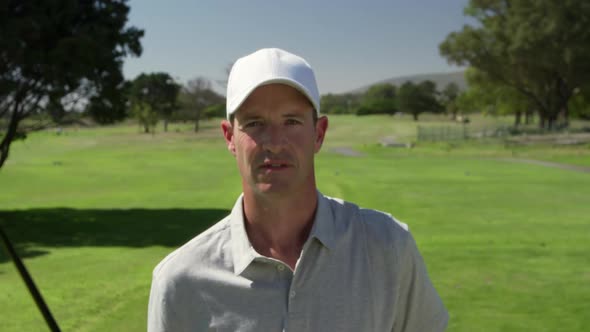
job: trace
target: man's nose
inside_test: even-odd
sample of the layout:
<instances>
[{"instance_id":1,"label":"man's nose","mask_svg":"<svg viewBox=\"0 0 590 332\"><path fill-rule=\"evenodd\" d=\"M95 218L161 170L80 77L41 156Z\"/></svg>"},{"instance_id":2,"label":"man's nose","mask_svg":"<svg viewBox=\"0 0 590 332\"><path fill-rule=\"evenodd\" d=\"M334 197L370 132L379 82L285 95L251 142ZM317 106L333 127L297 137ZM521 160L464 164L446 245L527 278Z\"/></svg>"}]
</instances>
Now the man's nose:
<instances>
[{"instance_id":1,"label":"man's nose","mask_svg":"<svg viewBox=\"0 0 590 332\"><path fill-rule=\"evenodd\" d=\"M264 149L272 153L276 153L280 152L283 148L285 143L285 138L283 128L277 125L269 125L266 129L263 141L263 149Z\"/></svg>"}]
</instances>

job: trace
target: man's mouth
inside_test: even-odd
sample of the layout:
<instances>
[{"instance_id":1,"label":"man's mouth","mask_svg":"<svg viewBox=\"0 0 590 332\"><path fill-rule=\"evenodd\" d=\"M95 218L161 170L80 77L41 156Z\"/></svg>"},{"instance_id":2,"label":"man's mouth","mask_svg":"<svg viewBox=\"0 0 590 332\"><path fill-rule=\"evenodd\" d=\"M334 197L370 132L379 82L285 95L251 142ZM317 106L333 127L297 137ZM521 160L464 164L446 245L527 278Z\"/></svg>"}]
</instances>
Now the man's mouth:
<instances>
[{"instance_id":1,"label":"man's mouth","mask_svg":"<svg viewBox=\"0 0 590 332\"><path fill-rule=\"evenodd\" d=\"M260 168L270 170L279 170L287 168L290 166L288 163L282 162L264 162L260 167Z\"/></svg>"}]
</instances>

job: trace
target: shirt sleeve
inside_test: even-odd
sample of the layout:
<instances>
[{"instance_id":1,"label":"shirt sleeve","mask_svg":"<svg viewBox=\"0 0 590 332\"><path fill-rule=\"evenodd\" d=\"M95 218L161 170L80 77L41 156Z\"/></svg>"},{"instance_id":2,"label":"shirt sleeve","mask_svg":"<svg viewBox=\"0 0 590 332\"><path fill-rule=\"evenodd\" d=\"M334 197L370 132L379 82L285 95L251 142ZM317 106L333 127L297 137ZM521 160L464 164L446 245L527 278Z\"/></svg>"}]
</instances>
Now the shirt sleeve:
<instances>
[{"instance_id":1,"label":"shirt sleeve","mask_svg":"<svg viewBox=\"0 0 590 332\"><path fill-rule=\"evenodd\" d=\"M147 332L157 332L172 331L168 327L168 321L172 320L172 312L168 306L168 302L166 298L167 294L167 289L158 278L156 273L153 274L148 307L148 313Z\"/></svg>"},{"instance_id":2,"label":"shirt sleeve","mask_svg":"<svg viewBox=\"0 0 590 332\"><path fill-rule=\"evenodd\" d=\"M163 332L204 331L208 331L209 319L204 305L186 283L186 279L179 276L171 276L159 270L160 273L155 272L153 276L148 307L147 332Z\"/></svg>"},{"instance_id":3,"label":"shirt sleeve","mask_svg":"<svg viewBox=\"0 0 590 332\"><path fill-rule=\"evenodd\" d=\"M429 278L427 272L423 259L419 252L414 239L408 231L404 248L400 253L400 276L399 295L394 315L395 318L392 332L422 332L431 331L436 332L445 330L447 326L449 318L448 314L439 296Z\"/></svg>"}]
</instances>

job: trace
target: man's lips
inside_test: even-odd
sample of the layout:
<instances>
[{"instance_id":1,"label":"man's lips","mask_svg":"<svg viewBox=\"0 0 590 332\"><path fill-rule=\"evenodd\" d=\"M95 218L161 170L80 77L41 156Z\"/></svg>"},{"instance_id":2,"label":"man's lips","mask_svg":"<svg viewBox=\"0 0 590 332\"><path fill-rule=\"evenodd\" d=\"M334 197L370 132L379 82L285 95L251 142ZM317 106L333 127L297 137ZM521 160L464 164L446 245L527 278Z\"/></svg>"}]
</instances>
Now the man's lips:
<instances>
[{"instance_id":1,"label":"man's lips","mask_svg":"<svg viewBox=\"0 0 590 332\"><path fill-rule=\"evenodd\" d=\"M260 169L273 170L279 170L291 167L291 165L289 162L280 160L270 160L262 163L259 167Z\"/></svg>"}]
</instances>

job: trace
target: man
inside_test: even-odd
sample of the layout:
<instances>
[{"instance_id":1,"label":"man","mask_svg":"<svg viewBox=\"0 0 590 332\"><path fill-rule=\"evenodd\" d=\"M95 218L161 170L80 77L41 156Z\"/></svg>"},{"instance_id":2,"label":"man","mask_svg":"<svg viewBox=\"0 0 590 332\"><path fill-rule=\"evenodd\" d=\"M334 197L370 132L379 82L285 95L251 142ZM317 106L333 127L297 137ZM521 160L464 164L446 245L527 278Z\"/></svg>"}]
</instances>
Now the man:
<instances>
[{"instance_id":1,"label":"man","mask_svg":"<svg viewBox=\"0 0 590 332\"><path fill-rule=\"evenodd\" d=\"M350 203L324 196L316 188L313 157L321 148L328 126L328 118L319 115L319 95L313 71L307 62L298 56L279 49L263 49L238 60L232 68L227 87L227 118L221 125L228 149L235 157L242 180L243 193L238 199L230 215L165 258L154 271L148 314L148 331L396 331L444 331L449 316L429 279L423 261L406 226L385 213L360 208Z\"/></svg>"}]
</instances>

